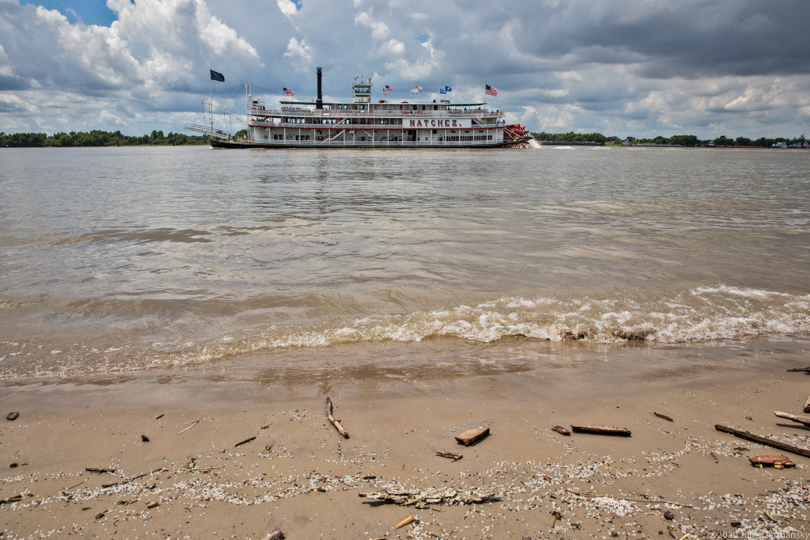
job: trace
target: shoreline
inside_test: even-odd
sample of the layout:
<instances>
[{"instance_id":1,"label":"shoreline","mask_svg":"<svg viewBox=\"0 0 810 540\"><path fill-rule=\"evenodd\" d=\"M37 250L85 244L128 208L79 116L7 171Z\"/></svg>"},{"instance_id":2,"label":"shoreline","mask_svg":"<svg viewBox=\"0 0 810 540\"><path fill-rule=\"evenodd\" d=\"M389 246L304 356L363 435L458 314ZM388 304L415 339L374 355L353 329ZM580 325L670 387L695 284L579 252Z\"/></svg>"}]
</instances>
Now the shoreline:
<instances>
[{"instance_id":1,"label":"shoreline","mask_svg":"<svg viewBox=\"0 0 810 540\"><path fill-rule=\"evenodd\" d=\"M1 381L3 415L18 410L20 418L0 423L0 500L22 495L21 500L0 505L6 538L64 536L193 538L205 536L259 538L279 529L289 538L609 538L615 534L628 538L735 537L797 534L808 531L810 495L806 482L810 458L788 454L796 469L753 468L747 456L784 453L714 430L718 423L810 448L810 429L773 417L774 409L800 414L808 393L807 375L784 371L807 364L809 342L801 339L786 341L744 341L676 347L604 347L512 341L490 346L428 343L418 347L375 344L356 365L339 362L357 349L329 348L329 360L311 351L241 358L203 369L49 380ZM397 506L358 497L359 493L451 487L460 490L489 486L500 501L461 505ZM631 438L580 434L564 436L549 430L554 425L607 424L632 430ZM491 436L468 448L455 443L454 436L478 426L491 428ZM352 436L344 440L325 418L325 396L334 401L335 415ZM463 453L458 462L435 456L438 450ZM395 525L412 514L418 521L397 530ZM115 469L113 473L90 473L86 467ZM655 416L654 411L674 418L672 423Z\"/></svg>"}]
</instances>

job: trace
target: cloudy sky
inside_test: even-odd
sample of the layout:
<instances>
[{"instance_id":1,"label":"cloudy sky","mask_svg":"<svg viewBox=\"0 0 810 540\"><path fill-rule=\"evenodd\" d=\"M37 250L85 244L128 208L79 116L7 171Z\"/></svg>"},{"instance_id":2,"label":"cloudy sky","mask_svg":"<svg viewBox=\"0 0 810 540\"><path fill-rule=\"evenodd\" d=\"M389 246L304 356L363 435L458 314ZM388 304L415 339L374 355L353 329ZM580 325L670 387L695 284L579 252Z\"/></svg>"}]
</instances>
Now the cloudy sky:
<instances>
[{"instance_id":1,"label":"cloudy sky","mask_svg":"<svg viewBox=\"0 0 810 540\"><path fill-rule=\"evenodd\" d=\"M507 121L523 123L532 131L598 132L619 137L694 134L702 138L810 135L810 32L810 0L593 0L508 0L157 0L0 0L0 132L109 130L137 136L154 130L182 131L184 123L202 121L201 99L208 100L211 68L224 74L226 83L213 82L218 102L236 112L242 111L245 80L273 108L281 97L282 86L292 88L297 99L315 99L315 66L323 66L326 100L347 99L354 76L373 77L375 100L386 84L395 88L387 99L408 100L414 84L424 89L418 100L438 99L438 88L450 85L452 101L488 101L490 106L508 111ZM500 91L496 98L483 95L486 82Z\"/></svg>"}]
</instances>

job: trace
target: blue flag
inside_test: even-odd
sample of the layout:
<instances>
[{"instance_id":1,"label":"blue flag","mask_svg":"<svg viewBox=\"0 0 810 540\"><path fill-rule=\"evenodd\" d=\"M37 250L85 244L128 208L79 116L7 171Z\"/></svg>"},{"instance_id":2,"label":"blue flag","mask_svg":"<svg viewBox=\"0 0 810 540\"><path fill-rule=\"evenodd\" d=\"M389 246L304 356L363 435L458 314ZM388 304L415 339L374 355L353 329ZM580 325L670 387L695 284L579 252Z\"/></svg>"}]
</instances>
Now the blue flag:
<instances>
[{"instance_id":1,"label":"blue flag","mask_svg":"<svg viewBox=\"0 0 810 540\"><path fill-rule=\"evenodd\" d=\"M441 93L439 94L445 94L447 93L445 89L444 88L440 88L439 92Z\"/></svg>"},{"instance_id":2,"label":"blue flag","mask_svg":"<svg viewBox=\"0 0 810 540\"><path fill-rule=\"evenodd\" d=\"M445 89L445 93L450 92L452 91L451 87L447 86L445 86L444 91Z\"/></svg>"},{"instance_id":3,"label":"blue flag","mask_svg":"<svg viewBox=\"0 0 810 540\"><path fill-rule=\"evenodd\" d=\"M213 70L210 70L210 79L214 81L225 82L225 80L224 75L220 73Z\"/></svg>"}]
</instances>

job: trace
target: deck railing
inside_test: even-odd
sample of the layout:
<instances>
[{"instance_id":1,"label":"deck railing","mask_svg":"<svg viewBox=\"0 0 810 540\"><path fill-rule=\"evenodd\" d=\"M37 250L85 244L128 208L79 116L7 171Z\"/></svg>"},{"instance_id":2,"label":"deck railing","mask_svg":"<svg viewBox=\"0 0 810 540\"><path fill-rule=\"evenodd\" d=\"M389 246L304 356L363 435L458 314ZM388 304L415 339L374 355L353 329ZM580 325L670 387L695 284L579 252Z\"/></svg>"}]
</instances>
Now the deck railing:
<instances>
[{"instance_id":1,"label":"deck railing","mask_svg":"<svg viewBox=\"0 0 810 540\"><path fill-rule=\"evenodd\" d=\"M407 117L415 116L428 118L435 117L460 116L471 117L494 116L503 116L504 112L499 110L485 110L481 109L469 110L461 110L447 109L440 111L406 111L394 109L374 109L370 111L342 110L337 109L316 111L300 108L284 107L280 110L250 109L247 113L257 116L264 116L286 114L284 115L320 118L375 116L387 117L394 116L398 117L402 116Z\"/></svg>"}]
</instances>

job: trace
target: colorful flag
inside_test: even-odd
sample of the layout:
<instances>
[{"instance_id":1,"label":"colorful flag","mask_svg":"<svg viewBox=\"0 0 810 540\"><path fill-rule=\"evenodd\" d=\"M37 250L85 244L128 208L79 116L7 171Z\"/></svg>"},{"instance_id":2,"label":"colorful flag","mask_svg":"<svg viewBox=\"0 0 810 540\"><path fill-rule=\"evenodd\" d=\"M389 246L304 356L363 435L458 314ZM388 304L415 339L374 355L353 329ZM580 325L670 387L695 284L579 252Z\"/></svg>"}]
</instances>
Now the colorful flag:
<instances>
[{"instance_id":1,"label":"colorful flag","mask_svg":"<svg viewBox=\"0 0 810 540\"><path fill-rule=\"evenodd\" d=\"M422 87L417 85L416 87L415 85L415 88L417 92L421 92L423 90Z\"/></svg>"},{"instance_id":2,"label":"colorful flag","mask_svg":"<svg viewBox=\"0 0 810 540\"><path fill-rule=\"evenodd\" d=\"M213 70L209 70L210 72L210 79L214 81L225 82L225 80L224 75L220 73Z\"/></svg>"},{"instance_id":3,"label":"colorful flag","mask_svg":"<svg viewBox=\"0 0 810 540\"><path fill-rule=\"evenodd\" d=\"M386 85L384 89L386 91L394 91L394 90L391 86L387 85Z\"/></svg>"},{"instance_id":4,"label":"colorful flag","mask_svg":"<svg viewBox=\"0 0 810 540\"><path fill-rule=\"evenodd\" d=\"M387 96L387 94L385 89L384 88L382 92L383 96Z\"/></svg>"},{"instance_id":5,"label":"colorful flag","mask_svg":"<svg viewBox=\"0 0 810 540\"><path fill-rule=\"evenodd\" d=\"M447 93L445 89L444 88L440 88L439 90L440 94L445 94Z\"/></svg>"},{"instance_id":6,"label":"colorful flag","mask_svg":"<svg viewBox=\"0 0 810 540\"><path fill-rule=\"evenodd\" d=\"M290 97L294 96L294 94L292 90L288 88L283 88L283 94L286 96L290 96Z\"/></svg>"},{"instance_id":7,"label":"colorful flag","mask_svg":"<svg viewBox=\"0 0 810 540\"><path fill-rule=\"evenodd\" d=\"M491 96L496 97L498 94L498 90L495 88L487 84L486 87L485 94Z\"/></svg>"},{"instance_id":8,"label":"colorful flag","mask_svg":"<svg viewBox=\"0 0 810 540\"><path fill-rule=\"evenodd\" d=\"M415 88L411 88L411 93L413 94L417 94L419 92L418 87L413 87Z\"/></svg>"},{"instance_id":9,"label":"colorful flag","mask_svg":"<svg viewBox=\"0 0 810 540\"><path fill-rule=\"evenodd\" d=\"M452 88L448 86L446 86L444 87L445 93L453 91L452 90Z\"/></svg>"}]
</instances>

